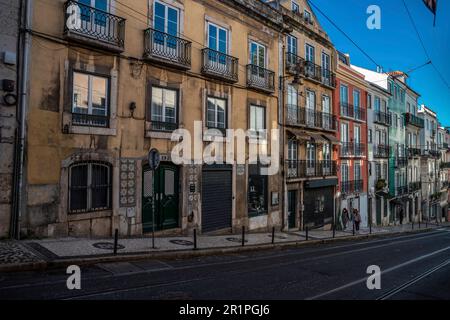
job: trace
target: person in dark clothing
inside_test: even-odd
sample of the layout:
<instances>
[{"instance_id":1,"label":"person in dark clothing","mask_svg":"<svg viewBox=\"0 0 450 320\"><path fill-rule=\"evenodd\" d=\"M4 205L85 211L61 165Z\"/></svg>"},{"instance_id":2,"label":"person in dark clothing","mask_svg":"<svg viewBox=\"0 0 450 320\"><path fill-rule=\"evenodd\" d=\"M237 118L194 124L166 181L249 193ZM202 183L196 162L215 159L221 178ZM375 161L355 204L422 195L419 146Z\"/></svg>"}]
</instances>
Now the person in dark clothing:
<instances>
[{"instance_id":1,"label":"person in dark clothing","mask_svg":"<svg viewBox=\"0 0 450 320\"><path fill-rule=\"evenodd\" d=\"M401 208L399 213L400 225L403 225L404 215L403 209Z\"/></svg>"},{"instance_id":2,"label":"person in dark clothing","mask_svg":"<svg viewBox=\"0 0 450 320\"><path fill-rule=\"evenodd\" d=\"M360 230L361 216L359 213L358 209L354 209L354 220L356 231L359 231Z\"/></svg>"}]
</instances>

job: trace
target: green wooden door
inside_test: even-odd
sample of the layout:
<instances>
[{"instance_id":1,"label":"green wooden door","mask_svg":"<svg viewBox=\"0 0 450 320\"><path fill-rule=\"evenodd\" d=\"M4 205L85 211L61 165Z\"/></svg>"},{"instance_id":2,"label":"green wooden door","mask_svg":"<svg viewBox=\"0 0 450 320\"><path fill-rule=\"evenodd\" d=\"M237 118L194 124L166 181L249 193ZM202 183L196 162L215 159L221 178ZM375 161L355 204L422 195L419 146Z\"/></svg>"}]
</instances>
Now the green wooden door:
<instances>
[{"instance_id":1,"label":"green wooden door","mask_svg":"<svg viewBox=\"0 0 450 320\"><path fill-rule=\"evenodd\" d=\"M143 203L142 208L143 228L144 232L151 232L153 227L152 214L152 207L155 202L155 230L157 231L176 228L179 227L179 172L177 167L169 164L162 164L155 173L155 178L153 182L153 173L148 167L144 167L143 174ZM153 201L153 187L155 192L155 201Z\"/></svg>"}]
</instances>

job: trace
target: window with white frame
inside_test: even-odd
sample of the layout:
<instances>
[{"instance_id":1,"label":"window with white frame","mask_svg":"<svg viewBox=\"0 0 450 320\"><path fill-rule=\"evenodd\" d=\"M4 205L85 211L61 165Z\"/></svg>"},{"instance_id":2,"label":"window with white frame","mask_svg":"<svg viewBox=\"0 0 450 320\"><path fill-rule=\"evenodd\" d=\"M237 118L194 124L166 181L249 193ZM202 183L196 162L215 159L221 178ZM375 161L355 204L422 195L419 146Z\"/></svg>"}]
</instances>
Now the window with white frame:
<instances>
[{"instance_id":1,"label":"window with white frame","mask_svg":"<svg viewBox=\"0 0 450 320\"><path fill-rule=\"evenodd\" d=\"M266 129L265 122L265 107L260 106L251 104L253 105L250 105L250 118L249 129L253 132L260 133L264 133L265 129Z\"/></svg>"},{"instance_id":2,"label":"window with white frame","mask_svg":"<svg viewBox=\"0 0 450 320\"><path fill-rule=\"evenodd\" d=\"M157 87L152 87L151 114L152 130L172 131L176 129L177 125L178 91L172 89Z\"/></svg>"},{"instance_id":3,"label":"window with white frame","mask_svg":"<svg viewBox=\"0 0 450 320\"><path fill-rule=\"evenodd\" d=\"M207 97L207 127L209 128L222 129L226 129L227 127L226 121L227 117L227 100L214 97Z\"/></svg>"},{"instance_id":4,"label":"window with white frame","mask_svg":"<svg viewBox=\"0 0 450 320\"><path fill-rule=\"evenodd\" d=\"M294 13L300 13L300 7L298 3L294 1L292 1L291 4L291 8Z\"/></svg>"},{"instance_id":5,"label":"window with white frame","mask_svg":"<svg viewBox=\"0 0 450 320\"><path fill-rule=\"evenodd\" d=\"M109 106L108 92L109 90L109 78L82 72L74 71L73 74L73 83L72 122L76 125L83 125L101 127L106 127L110 124L108 120Z\"/></svg>"}]
</instances>

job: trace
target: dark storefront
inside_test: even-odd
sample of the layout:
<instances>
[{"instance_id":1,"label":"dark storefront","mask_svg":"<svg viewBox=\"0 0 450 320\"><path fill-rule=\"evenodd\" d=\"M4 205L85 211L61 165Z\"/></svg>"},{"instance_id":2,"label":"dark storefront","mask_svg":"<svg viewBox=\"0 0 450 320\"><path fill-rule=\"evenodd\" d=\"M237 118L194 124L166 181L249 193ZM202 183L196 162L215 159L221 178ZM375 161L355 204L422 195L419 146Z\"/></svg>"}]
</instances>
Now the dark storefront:
<instances>
[{"instance_id":1,"label":"dark storefront","mask_svg":"<svg viewBox=\"0 0 450 320\"><path fill-rule=\"evenodd\" d=\"M324 179L322 180L309 181L305 183L304 200L304 227L313 228L319 228L325 225L331 224L333 223L334 209L334 199L335 189L338 183L338 179Z\"/></svg>"}]
</instances>

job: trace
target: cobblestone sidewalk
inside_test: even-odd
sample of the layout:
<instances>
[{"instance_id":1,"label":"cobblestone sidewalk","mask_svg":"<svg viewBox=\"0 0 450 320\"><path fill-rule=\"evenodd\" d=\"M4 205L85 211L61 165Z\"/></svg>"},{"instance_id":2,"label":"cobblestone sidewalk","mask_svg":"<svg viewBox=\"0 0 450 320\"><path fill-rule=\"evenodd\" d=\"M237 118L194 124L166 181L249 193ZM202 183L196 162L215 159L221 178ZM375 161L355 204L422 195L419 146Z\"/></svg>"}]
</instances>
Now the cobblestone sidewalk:
<instances>
[{"instance_id":1,"label":"cobblestone sidewalk","mask_svg":"<svg viewBox=\"0 0 450 320\"><path fill-rule=\"evenodd\" d=\"M37 262L41 260L37 255L32 252L23 245L17 242L12 242L9 241L5 242L0 242L0 264L11 264L30 263Z\"/></svg>"}]
</instances>

